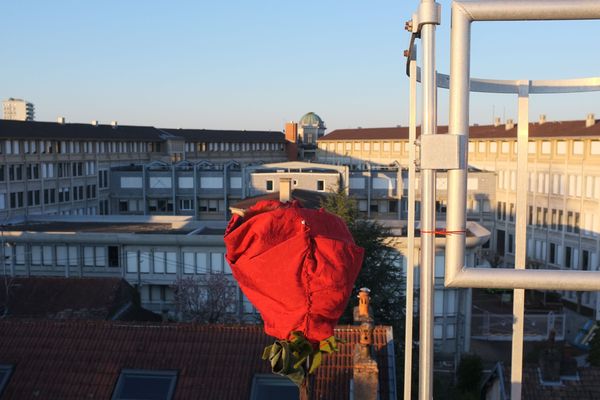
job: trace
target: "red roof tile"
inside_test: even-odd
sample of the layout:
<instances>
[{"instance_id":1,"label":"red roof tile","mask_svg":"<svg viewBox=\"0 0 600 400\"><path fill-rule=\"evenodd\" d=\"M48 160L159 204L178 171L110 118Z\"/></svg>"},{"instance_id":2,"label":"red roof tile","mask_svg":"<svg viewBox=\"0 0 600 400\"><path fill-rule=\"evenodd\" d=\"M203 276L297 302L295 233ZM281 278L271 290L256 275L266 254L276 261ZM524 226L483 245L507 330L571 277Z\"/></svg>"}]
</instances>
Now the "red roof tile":
<instances>
[{"instance_id":1,"label":"red roof tile","mask_svg":"<svg viewBox=\"0 0 600 400\"><path fill-rule=\"evenodd\" d=\"M225 326L219 325L119 323L103 321L0 320L0 364L15 364L15 369L2 398L35 399L110 399L121 370L125 368L159 370L172 369L179 370L174 399L245 399L249 397L253 376L258 373L270 373L269 364L261 359L262 349L274 340L265 335L260 326ZM326 357L314 381L313 399L349 399L349 382L352 376L352 353L359 336L358 327L345 326L336 328L335 335L349 342L341 345L340 352ZM379 366L381 399L389 399L388 350L391 327L376 327L374 336L376 356Z\"/></svg>"}]
</instances>

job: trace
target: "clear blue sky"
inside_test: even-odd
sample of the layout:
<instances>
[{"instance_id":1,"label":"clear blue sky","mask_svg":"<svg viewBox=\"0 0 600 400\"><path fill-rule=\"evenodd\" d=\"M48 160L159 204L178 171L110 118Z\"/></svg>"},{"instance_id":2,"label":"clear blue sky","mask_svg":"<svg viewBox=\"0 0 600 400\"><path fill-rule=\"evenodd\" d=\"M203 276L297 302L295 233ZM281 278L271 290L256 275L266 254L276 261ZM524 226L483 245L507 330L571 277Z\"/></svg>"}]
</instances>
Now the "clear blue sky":
<instances>
[{"instance_id":1,"label":"clear blue sky","mask_svg":"<svg viewBox=\"0 0 600 400\"><path fill-rule=\"evenodd\" d=\"M409 35L402 28L418 5L417 0L339 1L247 1L61 0L23 0L3 3L0 15L2 38L0 72L0 98L19 97L34 102L38 120L55 120L57 116L65 116L69 122L88 122L94 118L105 124L116 119L121 124L152 125L162 127L281 130L286 121L299 119L305 112L314 111L324 119L330 131L337 128L406 125L408 121L408 80L404 73L403 51L408 45ZM600 21L581 22L476 23L473 29L472 52L472 76L505 79L551 79L600 75L600 54L597 45L600 34ZM532 96L531 119L536 120L539 113L546 113L549 120L583 119L589 111L600 117L600 94ZM471 122L490 123L493 115L516 119L516 99L512 96L473 95ZM449 68L449 1L443 0L443 24L438 29L438 71L447 73ZM447 123L447 92L442 90L439 99L440 123Z\"/></svg>"}]
</instances>

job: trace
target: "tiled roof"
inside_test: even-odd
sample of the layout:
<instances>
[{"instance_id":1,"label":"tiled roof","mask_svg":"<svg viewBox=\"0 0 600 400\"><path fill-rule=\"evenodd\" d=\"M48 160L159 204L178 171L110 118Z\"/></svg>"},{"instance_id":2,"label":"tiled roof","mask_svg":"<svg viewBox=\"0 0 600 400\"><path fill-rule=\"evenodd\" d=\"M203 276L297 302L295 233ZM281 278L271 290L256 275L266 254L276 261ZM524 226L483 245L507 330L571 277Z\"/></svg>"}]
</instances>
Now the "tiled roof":
<instances>
[{"instance_id":1,"label":"tiled roof","mask_svg":"<svg viewBox=\"0 0 600 400\"><path fill-rule=\"evenodd\" d=\"M562 380L560 385L542 385L539 378L537 365L526 365L523 371L523 375L522 398L529 400L595 400L600 399L600 367L587 367L579 368L577 372L580 380ZM510 367L506 366L504 369L504 379L506 391L510 392Z\"/></svg>"},{"instance_id":2,"label":"tiled roof","mask_svg":"<svg viewBox=\"0 0 600 400\"><path fill-rule=\"evenodd\" d=\"M285 138L283 132L263 131L228 130L185 129L170 129L166 128L161 130L169 133L175 136L183 137L186 141L203 142L254 142L285 143Z\"/></svg>"},{"instance_id":3,"label":"tiled roof","mask_svg":"<svg viewBox=\"0 0 600 400\"><path fill-rule=\"evenodd\" d=\"M140 126L118 125L114 127L110 125L97 125L78 123L67 123L6 120L0 119L0 139L47 139L70 140L127 140L160 141L170 137L183 138L188 141L209 142L254 142L285 143L285 138L283 132L261 131L227 130L183 129L160 129L149 126Z\"/></svg>"},{"instance_id":4,"label":"tiled roof","mask_svg":"<svg viewBox=\"0 0 600 400\"><path fill-rule=\"evenodd\" d=\"M121 369L178 370L178 376L174 399L203 399L236 400L249 398L253 376L258 373L270 373L268 362L261 360L262 349L274 341L262 332L262 327L254 325L234 326L184 324L137 324L100 321L48 321L0 320L0 364L15 364L14 372L1 399L110 399ZM347 341L336 354L326 356L313 384L313 399L334 400L349 399L349 382L352 376L353 348L359 340L359 327L337 327L335 335ZM387 345L392 329L388 327L377 327L373 333L379 370L381 399L389 399L388 350Z\"/></svg>"},{"instance_id":5,"label":"tiled roof","mask_svg":"<svg viewBox=\"0 0 600 400\"><path fill-rule=\"evenodd\" d=\"M578 137L600 137L600 121L590 127L586 128L585 121L563 121L561 122L547 122L543 124L533 123L529 123L529 136L533 138ZM319 142L323 141L338 140L408 140L409 134L409 127L391 127L389 128L376 128L342 129L336 130L318 139ZM496 138L505 138L516 139L517 135L517 123L512 129L506 130L504 125L495 126L493 125L474 125L469 128L469 136L473 139ZM438 126L438 133L448 133L448 127L446 126ZM420 127L417 127L417 137L420 133Z\"/></svg>"},{"instance_id":6,"label":"tiled roof","mask_svg":"<svg viewBox=\"0 0 600 400\"><path fill-rule=\"evenodd\" d=\"M7 316L11 318L85 319L104 320L111 319L119 312L119 319L151 320L155 321L161 317L142 309L137 304L137 295L134 288L121 278L69 278L47 277L36 277L32 278L14 278L7 281L0 279L0 304L4 306L6 302L6 282L10 291Z\"/></svg>"},{"instance_id":7,"label":"tiled roof","mask_svg":"<svg viewBox=\"0 0 600 400\"><path fill-rule=\"evenodd\" d=\"M110 125L99 125L95 126L90 124L74 123L67 123L63 124L51 122L27 121L6 120L0 119L0 138L5 139L47 139L70 140L126 140L161 141L165 133L153 127L143 126L120 126L114 127Z\"/></svg>"}]
</instances>

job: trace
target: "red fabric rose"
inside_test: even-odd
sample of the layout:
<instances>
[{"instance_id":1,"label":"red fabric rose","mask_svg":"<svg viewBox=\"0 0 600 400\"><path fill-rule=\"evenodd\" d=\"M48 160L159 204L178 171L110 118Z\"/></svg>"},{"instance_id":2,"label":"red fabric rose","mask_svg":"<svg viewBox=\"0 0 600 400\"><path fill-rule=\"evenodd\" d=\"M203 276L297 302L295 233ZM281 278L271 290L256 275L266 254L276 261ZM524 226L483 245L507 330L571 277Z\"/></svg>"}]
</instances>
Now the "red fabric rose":
<instances>
[{"instance_id":1,"label":"red fabric rose","mask_svg":"<svg viewBox=\"0 0 600 400\"><path fill-rule=\"evenodd\" d=\"M231 219L224 236L227 252L226 257L232 268L233 274L245 295L260 312L265 324L265 333L280 339L289 339L291 332L301 331L307 339L314 343L330 337L347 303L363 260L363 249L355 245L349 230L340 218L322 209L316 210L302 208L297 202L283 203L276 201L262 201L247 210L243 217L236 215Z\"/></svg>"}]
</instances>

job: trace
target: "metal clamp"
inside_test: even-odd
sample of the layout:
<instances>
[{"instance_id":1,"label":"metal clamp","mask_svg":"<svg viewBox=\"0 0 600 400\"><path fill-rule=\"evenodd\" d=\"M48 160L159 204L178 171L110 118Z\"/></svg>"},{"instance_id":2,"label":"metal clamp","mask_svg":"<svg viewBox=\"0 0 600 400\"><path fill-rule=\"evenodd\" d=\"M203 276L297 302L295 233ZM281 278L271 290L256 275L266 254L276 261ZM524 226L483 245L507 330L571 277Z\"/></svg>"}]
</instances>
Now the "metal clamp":
<instances>
[{"instance_id":1,"label":"metal clamp","mask_svg":"<svg viewBox=\"0 0 600 400\"><path fill-rule=\"evenodd\" d=\"M441 5L436 2L429 2L425 3L421 2L419 6L417 12L413 14L412 19L406 26L411 32L416 34L420 33L422 26L426 24L432 24L439 25L441 22Z\"/></svg>"}]
</instances>

